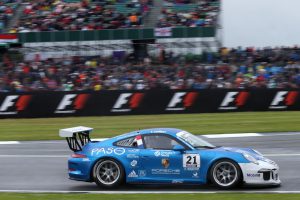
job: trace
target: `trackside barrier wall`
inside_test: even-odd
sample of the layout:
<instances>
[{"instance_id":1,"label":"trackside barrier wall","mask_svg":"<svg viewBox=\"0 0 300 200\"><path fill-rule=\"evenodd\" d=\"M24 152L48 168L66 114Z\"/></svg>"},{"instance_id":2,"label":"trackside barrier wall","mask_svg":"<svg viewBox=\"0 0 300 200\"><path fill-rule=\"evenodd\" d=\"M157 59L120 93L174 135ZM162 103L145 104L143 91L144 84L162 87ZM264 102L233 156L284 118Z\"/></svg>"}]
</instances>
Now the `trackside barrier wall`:
<instances>
[{"instance_id":1,"label":"trackside barrier wall","mask_svg":"<svg viewBox=\"0 0 300 200\"><path fill-rule=\"evenodd\" d=\"M88 91L76 92L40 92L18 93L0 93L0 118L20 118L47 117L78 116L92 116L115 115L148 114L188 113L230 112L243 111L263 111L286 110L300 110L300 90L280 90L274 89L236 90L211 89L207 90L159 90L137 91L108 91L92 92Z\"/></svg>"},{"instance_id":2,"label":"trackside barrier wall","mask_svg":"<svg viewBox=\"0 0 300 200\"><path fill-rule=\"evenodd\" d=\"M44 32L38 32L18 33L19 43L25 43L48 42L59 42L88 41L111 40L142 40L147 39L170 38L187 38L210 37L215 37L216 31L216 27L188 27L190 28L182 27L172 28L170 36L155 36L155 30L152 28L130 29L104 30L78 31L66 31Z\"/></svg>"}]
</instances>

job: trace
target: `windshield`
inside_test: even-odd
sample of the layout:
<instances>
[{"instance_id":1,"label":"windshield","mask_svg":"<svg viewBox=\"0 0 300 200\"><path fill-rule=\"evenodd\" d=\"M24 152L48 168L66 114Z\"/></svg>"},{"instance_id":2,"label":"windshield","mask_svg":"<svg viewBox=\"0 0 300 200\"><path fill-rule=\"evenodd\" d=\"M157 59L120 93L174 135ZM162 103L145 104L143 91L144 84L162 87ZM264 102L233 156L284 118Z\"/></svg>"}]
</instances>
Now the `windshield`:
<instances>
[{"instance_id":1,"label":"windshield","mask_svg":"<svg viewBox=\"0 0 300 200\"><path fill-rule=\"evenodd\" d=\"M215 148L215 146L204 140L203 140L200 138L190 133L185 131L180 131L182 132L178 132L176 135L183 140L195 148Z\"/></svg>"}]
</instances>

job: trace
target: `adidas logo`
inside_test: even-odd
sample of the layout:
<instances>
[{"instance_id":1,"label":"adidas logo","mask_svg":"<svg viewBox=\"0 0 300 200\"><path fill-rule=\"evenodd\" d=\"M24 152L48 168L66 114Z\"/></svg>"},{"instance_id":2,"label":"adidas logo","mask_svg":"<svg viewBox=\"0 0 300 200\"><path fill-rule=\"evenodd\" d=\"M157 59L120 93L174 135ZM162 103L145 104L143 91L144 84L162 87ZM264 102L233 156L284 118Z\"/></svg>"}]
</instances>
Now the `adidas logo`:
<instances>
[{"instance_id":1,"label":"adidas logo","mask_svg":"<svg viewBox=\"0 0 300 200\"><path fill-rule=\"evenodd\" d=\"M128 175L128 177L133 178L138 177L138 176L134 170Z\"/></svg>"}]
</instances>

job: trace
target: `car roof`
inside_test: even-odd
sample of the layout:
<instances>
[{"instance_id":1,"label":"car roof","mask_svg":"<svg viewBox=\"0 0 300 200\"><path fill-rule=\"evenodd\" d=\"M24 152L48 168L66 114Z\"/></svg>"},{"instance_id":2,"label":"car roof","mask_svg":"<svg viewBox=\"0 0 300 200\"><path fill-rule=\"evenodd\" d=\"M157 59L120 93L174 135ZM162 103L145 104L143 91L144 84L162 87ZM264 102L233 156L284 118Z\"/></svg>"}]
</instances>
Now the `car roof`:
<instances>
[{"instance_id":1,"label":"car roof","mask_svg":"<svg viewBox=\"0 0 300 200\"><path fill-rule=\"evenodd\" d=\"M138 135L150 134L154 134L161 133L170 135L175 136L177 135L175 134L184 130L173 128L149 128L151 129L146 129L138 130L127 133L114 137L114 139L121 139Z\"/></svg>"}]
</instances>

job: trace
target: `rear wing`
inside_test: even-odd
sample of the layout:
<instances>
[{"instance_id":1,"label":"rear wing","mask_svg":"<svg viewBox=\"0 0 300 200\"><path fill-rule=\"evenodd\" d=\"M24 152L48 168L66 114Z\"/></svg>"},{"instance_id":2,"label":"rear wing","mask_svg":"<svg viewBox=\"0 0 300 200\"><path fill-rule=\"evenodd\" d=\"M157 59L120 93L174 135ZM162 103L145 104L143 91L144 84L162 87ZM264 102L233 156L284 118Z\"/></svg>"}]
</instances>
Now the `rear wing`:
<instances>
[{"instance_id":1,"label":"rear wing","mask_svg":"<svg viewBox=\"0 0 300 200\"><path fill-rule=\"evenodd\" d=\"M93 128L81 126L77 126L79 127L74 127L70 128L62 129L59 130L59 136L65 138L66 138L69 147L73 152L81 151L83 146L91 141L89 134L93 131Z\"/></svg>"}]
</instances>

